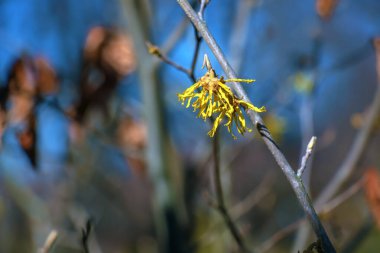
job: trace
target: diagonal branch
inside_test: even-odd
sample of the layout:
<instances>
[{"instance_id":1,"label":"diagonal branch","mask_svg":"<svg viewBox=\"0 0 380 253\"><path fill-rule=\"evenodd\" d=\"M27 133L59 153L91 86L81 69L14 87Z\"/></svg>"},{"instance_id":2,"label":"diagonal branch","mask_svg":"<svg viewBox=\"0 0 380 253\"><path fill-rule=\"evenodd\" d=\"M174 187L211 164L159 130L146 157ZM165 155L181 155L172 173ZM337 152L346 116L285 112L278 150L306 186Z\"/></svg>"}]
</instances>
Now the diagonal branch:
<instances>
[{"instance_id":1,"label":"diagonal branch","mask_svg":"<svg viewBox=\"0 0 380 253\"><path fill-rule=\"evenodd\" d=\"M346 157L332 179L317 198L316 203L317 207L322 205L328 201L340 190L342 186L352 174L355 168L363 153L372 133L372 129L380 113L380 77L379 80L379 84L373 101L368 114L365 120L361 129L358 133L353 143L351 148Z\"/></svg>"},{"instance_id":2,"label":"diagonal branch","mask_svg":"<svg viewBox=\"0 0 380 253\"><path fill-rule=\"evenodd\" d=\"M337 196L333 199L323 205L322 209L317 209L318 214L322 216L327 216L327 215L349 199L362 189L363 184L363 180L361 179L355 183L343 192ZM259 253L263 253L268 251L280 241L293 232L302 224L304 224L305 219L299 219L285 227L279 230L268 239L264 241L258 249L257 249Z\"/></svg>"},{"instance_id":3,"label":"diagonal branch","mask_svg":"<svg viewBox=\"0 0 380 253\"><path fill-rule=\"evenodd\" d=\"M216 209L221 215L225 224L242 252L250 252L245 244L243 237L238 229L231 216L225 204L223 190L221 182L220 166L219 162L220 158L219 149L219 137L217 132L213 141L213 156L214 164L213 169L215 190L217 197ZM194 82L196 82L195 71L195 67L198 59L200 47L202 41L202 37L196 27L194 25L194 30L196 42L190 69L186 69L186 68L169 59L160 49L160 48L147 41L146 44L149 53L157 57L164 62L170 65L180 71L184 73ZM197 14L199 19L203 20L203 14L207 5L209 2L209 0L200 0L200 6L199 11ZM208 69L212 67L208 60L207 55L205 55L205 60L204 64L206 64Z\"/></svg>"},{"instance_id":4,"label":"diagonal branch","mask_svg":"<svg viewBox=\"0 0 380 253\"><path fill-rule=\"evenodd\" d=\"M320 241L325 252L336 252L316 213L309 197L302 182L296 175L294 171L273 139L260 116L255 112L251 110L246 111L252 122L256 127L263 139L267 147L287 178L293 189L296 195L298 200L311 224L316 235ZM180 5L204 39L219 62L226 74L228 78L232 79L237 78L234 71L226 59L220 48L206 26L204 21L200 20L199 18L190 5L187 0L176 0ZM250 101L242 86L237 83L232 83L231 86L240 98L248 102Z\"/></svg>"}]
</instances>

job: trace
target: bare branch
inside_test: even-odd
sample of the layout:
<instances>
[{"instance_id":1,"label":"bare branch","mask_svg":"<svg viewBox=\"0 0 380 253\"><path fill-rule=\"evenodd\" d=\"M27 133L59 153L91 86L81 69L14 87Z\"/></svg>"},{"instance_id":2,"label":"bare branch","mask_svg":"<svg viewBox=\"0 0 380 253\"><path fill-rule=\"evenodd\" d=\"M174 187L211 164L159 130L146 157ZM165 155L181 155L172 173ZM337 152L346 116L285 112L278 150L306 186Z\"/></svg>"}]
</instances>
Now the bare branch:
<instances>
[{"instance_id":1,"label":"bare branch","mask_svg":"<svg viewBox=\"0 0 380 253\"><path fill-rule=\"evenodd\" d=\"M49 253L52 248L54 245L58 237L58 233L57 230L53 229L49 234L48 237L47 237L43 247L39 250L39 253Z\"/></svg>"},{"instance_id":2,"label":"bare branch","mask_svg":"<svg viewBox=\"0 0 380 253\"><path fill-rule=\"evenodd\" d=\"M318 214L323 215L327 215L349 199L357 193L361 189L363 184L363 180L359 180L343 192L330 201L324 205L321 209L317 210ZM299 226L305 222L305 219L300 219L279 230L275 233L268 239L262 243L257 252L267 252L281 240L296 230Z\"/></svg>"},{"instance_id":3,"label":"bare branch","mask_svg":"<svg viewBox=\"0 0 380 253\"><path fill-rule=\"evenodd\" d=\"M204 20L203 13L204 15L204 11L207 5L209 4L210 0L199 0L200 2L200 8L197 14L199 15L197 16L201 19L199 20Z\"/></svg>"},{"instance_id":4,"label":"bare branch","mask_svg":"<svg viewBox=\"0 0 380 253\"><path fill-rule=\"evenodd\" d=\"M310 199L301 181L297 176L294 171L273 139L270 134L262 119L256 112L250 110L246 112L249 115L252 122L256 127L273 156L287 178L292 187L312 226L316 235L321 242L323 247L326 252L336 252L321 223L314 209ZM180 5L209 46L225 72L229 79L237 78L235 73L226 59L220 48L211 34L203 21L199 19L199 18L190 5L187 0L176 0ZM250 102L249 98L240 84L236 83L232 83L231 86L239 97L245 101Z\"/></svg>"},{"instance_id":5,"label":"bare branch","mask_svg":"<svg viewBox=\"0 0 380 253\"><path fill-rule=\"evenodd\" d=\"M280 241L293 232L306 220L304 219L300 219L279 230L268 239L262 243L258 250L259 253L263 253L268 251Z\"/></svg>"},{"instance_id":6,"label":"bare branch","mask_svg":"<svg viewBox=\"0 0 380 253\"><path fill-rule=\"evenodd\" d=\"M191 74L190 70L187 69L178 64L171 60L164 54L161 51L157 46L148 41L145 42L149 53L157 57L164 62L182 72L186 74L187 75L191 75Z\"/></svg>"},{"instance_id":7,"label":"bare branch","mask_svg":"<svg viewBox=\"0 0 380 253\"><path fill-rule=\"evenodd\" d=\"M233 220L236 221L250 210L266 196L269 192L273 183L273 175L268 175L270 176L265 177L259 185L240 202L231 207L230 215ZM199 241L205 241L210 238L211 232L209 231L215 231L220 230L223 224L219 221L220 222L213 223L210 227L204 234L199 237ZM206 197L208 200L209 204L215 208L217 208L217 204L207 193Z\"/></svg>"},{"instance_id":8,"label":"bare branch","mask_svg":"<svg viewBox=\"0 0 380 253\"><path fill-rule=\"evenodd\" d=\"M190 70L190 77L194 83L195 82L196 82L195 72L195 68L199 54L200 46L202 41L202 37L200 36L198 31L194 25L194 30L196 42L194 52ZM204 17L203 17L205 9L210 0L200 0L200 5L199 10L197 14L200 19L204 21Z\"/></svg>"},{"instance_id":9,"label":"bare branch","mask_svg":"<svg viewBox=\"0 0 380 253\"><path fill-rule=\"evenodd\" d=\"M214 137L213 142L213 153L214 159L213 174L213 178L215 182L216 203L216 207L223 219L231 234L242 252L250 252L245 244L244 240L240 232L233 221L225 205L224 198L223 190L221 181L220 166L219 162L220 160L219 155L220 157L219 146L219 132L217 131Z\"/></svg>"},{"instance_id":10,"label":"bare branch","mask_svg":"<svg viewBox=\"0 0 380 253\"><path fill-rule=\"evenodd\" d=\"M376 120L380 114L380 42L379 44L380 39L375 39L375 44L377 60L378 81L378 85L376 93L368 114L365 120L361 129L358 133L353 143L351 148L346 157L332 179L320 194L316 201L316 205L317 207L321 205L326 202L334 196L350 176L354 170L359 160L362 155L367 144L372 131L373 125L375 124Z\"/></svg>"},{"instance_id":11,"label":"bare branch","mask_svg":"<svg viewBox=\"0 0 380 253\"><path fill-rule=\"evenodd\" d=\"M92 230L93 226L93 221L90 217L86 222L85 226L86 227L82 228L82 236L81 240L83 249L85 253L90 253L88 243L90 234Z\"/></svg>"},{"instance_id":12,"label":"bare branch","mask_svg":"<svg viewBox=\"0 0 380 253\"><path fill-rule=\"evenodd\" d=\"M363 187L363 180L359 180L343 192L334 198L330 201L323 205L324 206L320 209L318 209L318 213L322 215L329 213L341 204L347 200L356 193Z\"/></svg>"},{"instance_id":13,"label":"bare branch","mask_svg":"<svg viewBox=\"0 0 380 253\"><path fill-rule=\"evenodd\" d=\"M186 25L186 22L181 22L181 24L176 28L174 33L173 33L172 37L164 48L164 50L159 50L161 49L147 40L146 45L150 54L154 55L164 62L189 76L190 79L194 82L196 82L195 69L197 61L199 54L200 47L202 40L202 38L196 28L194 26L194 30L196 42L194 51L191 63L190 69L186 69L186 68L169 59L164 52L169 50L174 43L174 41L178 40L183 31L184 25ZM206 7L210 0L200 0L200 8L197 14L199 18L203 20L203 15Z\"/></svg>"},{"instance_id":14,"label":"bare branch","mask_svg":"<svg viewBox=\"0 0 380 253\"><path fill-rule=\"evenodd\" d=\"M273 176L269 175L269 176L265 177L259 185L249 194L240 202L233 206L231 210L231 214L234 219L235 220L239 218L250 210L265 196L270 192L271 187L273 183Z\"/></svg>"}]
</instances>

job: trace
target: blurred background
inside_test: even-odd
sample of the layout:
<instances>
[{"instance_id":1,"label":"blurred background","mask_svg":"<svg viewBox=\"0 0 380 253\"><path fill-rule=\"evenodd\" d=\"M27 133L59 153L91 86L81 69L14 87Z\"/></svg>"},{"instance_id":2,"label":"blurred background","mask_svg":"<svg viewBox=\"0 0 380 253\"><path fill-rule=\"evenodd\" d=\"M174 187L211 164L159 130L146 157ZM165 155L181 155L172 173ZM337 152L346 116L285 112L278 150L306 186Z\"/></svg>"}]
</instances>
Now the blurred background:
<instances>
[{"instance_id":1,"label":"blurred background","mask_svg":"<svg viewBox=\"0 0 380 253\"><path fill-rule=\"evenodd\" d=\"M194 29L175 0L95 0L89 1L1 0L0 7L0 253L59 252L111 253L132 252L140 253L163 252L239 252L239 248L215 206L212 140L207 134L211 125L197 118L193 111L182 106L176 95L194 83L188 76L149 53L144 42L149 41L158 47L164 56L187 69L191 68L196 42ZM302 179L338 252L378 252L380 248L380 155L380 118L380 38L380 2L375 0L312 0L306 1L284 0L211 0L204 10L205 22L240 78L256 78L254 85L242 84L256 106L265 106L267 110L262 116L273 136L294 169L299 167L310 138L317 135L318 140ZM304 221L304 215L289 184L256 131L235 139L221 126L220 141L222 181L226 206L246 245L253 252L304 252L316 239ZM217 74L225 75L206 44L202 41L194 74L198 80L205 72L201 69L203 54L207 53ZM195 10L199 10L199 0L191 2Z\"/></svg>"}]
</instances>

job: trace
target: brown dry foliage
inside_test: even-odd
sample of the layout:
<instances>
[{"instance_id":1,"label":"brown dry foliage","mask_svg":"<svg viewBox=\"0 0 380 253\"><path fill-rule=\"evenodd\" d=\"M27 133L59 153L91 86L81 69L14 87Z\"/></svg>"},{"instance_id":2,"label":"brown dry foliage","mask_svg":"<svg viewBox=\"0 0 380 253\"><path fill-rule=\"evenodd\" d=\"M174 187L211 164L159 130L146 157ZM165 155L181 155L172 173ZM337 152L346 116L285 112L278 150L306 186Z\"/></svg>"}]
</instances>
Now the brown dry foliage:
<instances>
[{"instance_id":1,"label":"brown dry foliage","mask_svg":"<svg viewBox=\"0 0 380 253\"><path fill-rule=\"evenodd\" d=\"M375 48L376 56L376 67L378 78L378 83L380 86L380 38L375 38L373 42Z\"/></svg>"},{"instance_id":2,"label":"brown dry foliage","mask_svg":"<svg viewBox=\"0 0 380 253\"><path fill-rule=\"evenodd\" d=\"M133 172L140 175L145 175L145 163L144 158L142 155L144 150L146 146L147 134L147 129L145 124L141 122L134 120L130 117L127 117L121 121L117 130L117 133L119 144L123 149L127 151L126 154L127 160Z\"/></svg>"},{"instance_id":3,"label":"brown dry foliage","mask_svg":"<svg viewBox=\"0 0 380 253\"><path fill-rule=\"evenodd\" d=\"M28 55L24 55L17 59L10 69L7 85L7 94L1 97L2 109L0 115L0 133L1 135L6 123L23 123L25 127L17 136L21 147L35 168L36 163L36 129L35 108L40 96L46 95L56 92L58 88L58 81L54 70L50 65L47 60L41 57L37 58L34 58ZM11 103L9 108L5 106L8 100Z\"/></svg>"},{"instance_id":4,"label":"brown dry foliage","mask_svg":"<svg viewBox=\"0 0 380 253\"><path fill-rule=\"evenodd\" d=\"M316 0L316 11L319 16L323 19L325 20L330 18L332 15L338 3L338 0Z\"/></svg>"},{"instance_id":5,"label":"brown dry foliage","mask_svg":"<svg viewBox=\"0 0 380 253\"><path fill-rule=\"evenodd\" d=\"M106 106L113 93L120 81L120 79L134 71L136 66L136 59L132 42L128 36L118 31L101 27L94 27L89 32L84 47L84 64L81 71L81 77L79 95L79 100L70 114L80 123L84 123L89 110L97 109L106 114L107 110Z\"/></svg>"},{"instance_id":6,"label":"brown dry foliage","mask_svg":"<svg viewBox=\"0 0 380 253\"><path fill-rule=\"evenodd\" d=\"M107 70L111 70L121 76L127 75L134 71L136 67L136 58L134 52L134 47L132 41L129 36L118 31L117 30L107 29L103 27L94 27L89 32L86 41L84 51L84 57L86 61L94 63L102 68L106 68Z\"/></svg>"},{"instance_id":7,"label":"brown dry foliage","mask_svg":"<svg viewBox=\"0 0 380 253\"><path fill-rule=\"evenodd\" d=\"M370 209L378 227L379 229L380 227L380 175L377 169L375 168L368 168L364 175L364 187L365 193L369 206Z\"/></svg>"},{"instance_id":8,"label":"brown dry foliage","mask_svg":"<svg viewBox=\"0 0 380 253\"><path fill-rule=\"evenodd\" d=\"M55 93L58 91L58 80L55 71L50 64L45 58L39 57L35 59L36 75L37 86L38 94L41 95L45 95Z\"/></svg>"},{"instance_id":9,"label":"brown dry foliage","mask_svg":"<svg viewBox=\"0 0 380 253\"><path fill-rule=\"evenodd\" d=\"M36 120L34 114L31 114L28 119L27 122L26 128L22 131L18 133L18 139L21 146L21 147L27 156L28 156L29 160L33 166L35 168L37 159L36 154L37 156L36 147Z\"/></svg>"}]
</instances>

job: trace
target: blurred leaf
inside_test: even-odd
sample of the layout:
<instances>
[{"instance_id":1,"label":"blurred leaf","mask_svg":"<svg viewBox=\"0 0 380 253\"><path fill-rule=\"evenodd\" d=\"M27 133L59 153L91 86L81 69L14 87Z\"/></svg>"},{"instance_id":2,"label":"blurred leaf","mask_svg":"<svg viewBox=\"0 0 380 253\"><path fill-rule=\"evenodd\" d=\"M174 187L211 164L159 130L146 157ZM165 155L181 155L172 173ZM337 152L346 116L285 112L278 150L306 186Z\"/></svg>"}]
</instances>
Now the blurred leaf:
<instances>
[{"instance_id":1,"label":"blurred leaf","mask_svg":"<svg viewBox=\"0 0 380 253\"><path fill-rule=\"evenodd\" d=\"M35 169L36 167L37 156L36 147L36 120L34 114L31 114L28 119L26 128L23 131L19 132L17 136L20 143L21 147L29 159L29 160Z\"/></svg>"},{"instance_id":2,"label":"blurred leaf","mask_svg":"<svg viewBox=\"0 0 380 253\"><path fill-rule=\"evenodd\" d=\"M378 228L380 228L380 177L379 173L376 168L368 168L364 175L364 188L369 207L376 222Z\"/></svg>"},{"instance_id":3,"label":"blurred leaf","mask_svg":"<svg viewBox=\"0 0 380 253\"><path fill-rule=\"evenodd\" d=\"M93 27L88 34L84 50L84 56L86 61L94 63L96 65L101 65L100 68L104 70L109 69L121 76L124 76L134 71L136 67L136 60L133 43L129 36L117 30L107 29L103 27Z\"/></svg>"},{"instance_id":4,"label":"blurred leaf","mask_svg":"<svg viewBox=\"0 0 380 253\"><path fill-rule=\"evenodd\" d=\"M297 92L302 93L310 94L314 88L314 79L312 75L304 72L297 72L293 77L294 87Z\"/></svg>"},{"instance_id":5,"label":"blurred leaf","mask_svg":"<svg viewBox=\"0 0 380 253\"><path fill-rule=\"evenodd\" d=\"M376 67L378 78L378 82L380 82L380 38L375 38L374 41L374 45L376 53L376 65L377 69Z\"/></svg>"},{"instance_id":6,"label":"blurred leaf","mask_svg":"<svg viewBox=\"0 0 380 253\"><path fill-rule=\"evenodd\" d=\"M40 57L35 59L35 63L37 76L36 77L38 93L40 95L46 95L51 94L57 92L58 88L58 82L55 71L49 63L45 58Z\"/></svg>"},{"instance_id":7,"label":"blurred leaf","mask_svg":"<svg viewBox=\"0 0 380 253\"><path fill-rule=\"evenodd\" d=\"M8 83L9 89L11 94L21 94L27 96L34 96L36 93L36 72L33 60L30 56L26 55L21 56L23 57L18 58L11 68L9 72Z\"/></svg>"},{"instance_id":8,"label":"blurred leaf","mask_svg":"<svg viewBox=\"0 0 380 253\"><path fill-rule=\"evenodd\" d=\"M127 116L120 123L117 130L117 137L119 144L125 152L129 164L134 172L140 175L145 175L146 173L145 163L143 153L146 145L147 135L147 129L145 124L141 122L132 119L131 117Z\"/></svg>"},{"instance_id":9,"label":"blurred leaf","mask_svg":"<svg viewBox=\"0 0 380 253\"><path fill-rule=\"evenodd\" d=\"M323 19L329 19L332 15L338 3L338 0L316 0L316 11L319 16Z\"/></svg>"},{"instance_id":10,"label":"blurred leaf","mask_svg":"<svg viewBox=\"0 0 380 253\"><path fill-rule=\"evenodd\" d=\"M366 117L367 117L368 113L368 109L361 113L355 113L351 116L350 121L352 126L356 129L358 129L362 127ZM375 130L379 130L380 128L380 118L379 116L373 126L374 131Z\"/></svg>"},{"instance_id":11,"label":"blurred leaf","mask_svg":"<svg viewBox=\"0 0 380 253\"><path fill-rule=\"evenodd\" d=\"M320 138L319 136L319 149L327 147L333 143L337 138L336 139L337 134L337 130L333 127L328 127L322 134Z\"/></svg>"},{"instance_id":12,"label":"blurred leaf","mask_svg":"<svg viewBox=\"0 0 380 253\"><path fill-rule=\"evenodd\" d=\"M136 67L136 58L134 54L134 48L131 39L126 35L119 33L114 33L109 40L107 44L103 48L101 57L105 64L106 64L117 72L119 76L124 76L134 71Z\"/></svg>"},{"instance_id":13,"label":"blurred leaf","mask_svg":"<svg viewBox=\"0 0 380 253\"><path fill-rule=\"evenodd\" d=\"M136 66L136 59L132 42L128 36L118 31L99 27L92 28L87 37L86 44L84 50L84 65L82 69L81 74L79 101L71 114L81 123L85 120L88 110L96 109L100 110L103 114L107 114L107 105L112 94L119 83L121 78L135 70Z\"/></svg>"}]
</instances>

